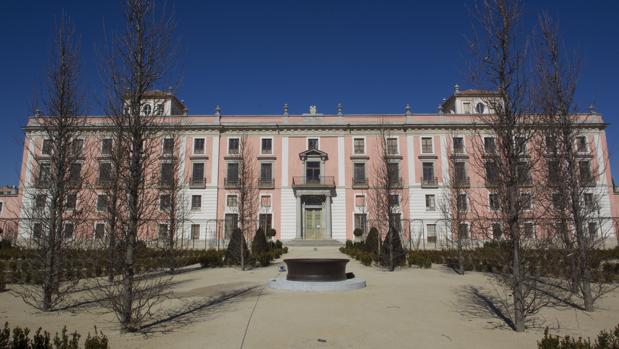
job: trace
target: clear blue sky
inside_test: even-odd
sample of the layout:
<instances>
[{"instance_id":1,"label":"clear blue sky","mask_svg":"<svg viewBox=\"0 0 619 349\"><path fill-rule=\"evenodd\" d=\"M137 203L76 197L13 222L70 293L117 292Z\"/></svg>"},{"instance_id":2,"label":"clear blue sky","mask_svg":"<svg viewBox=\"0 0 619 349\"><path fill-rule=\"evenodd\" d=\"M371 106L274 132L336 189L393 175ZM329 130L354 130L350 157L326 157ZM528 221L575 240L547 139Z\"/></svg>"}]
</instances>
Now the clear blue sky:
<instances>
[{"instance_id":1,"label":"clear blue sky","mask_svg":"<svg viewBox=\"0 0 619 349\"><path fill-rule=\"evenodd\" d=\"M334 112L339 100L344 104L345 112L368 113L400 113L407 102L418 112L435 112L440 101L452 92L454 83L469 88L465 65L467 50L464 38L471 28L467 12L471 2L449 1L336 1L332 0L212 1L167 1L174 9L178 24L177 35L182 44L182 73L178 96L185 100L192 114L212 114L215 104L221 104L224 114L280 113L282 104L288 102L292 113L304 112L310 104L316 104L319 111ZM53 19L64 11L71 17L81 38L83 86L89 97L87 110L91 115L102 112L96 100L101 94L101 84L97 69L97 49L103 41L103 23L110 29L122 25L120 1L29 1L1 0L0 5L0 97L3 118L0 130L0 158L4 161L0 173L0 184L16 184L22 155L22 127L32 107L33 96L40 88L46 71ZM619 1L530 1L526 5L527 20L533 20L537 10L546 9L559 20L568 45L582 55L583 67L577 98L581 110L593 102L611 125L608 130L610 152L614 164L619 158L619 126L615 104L619 102Z\"/></svg>"}]
</instances>

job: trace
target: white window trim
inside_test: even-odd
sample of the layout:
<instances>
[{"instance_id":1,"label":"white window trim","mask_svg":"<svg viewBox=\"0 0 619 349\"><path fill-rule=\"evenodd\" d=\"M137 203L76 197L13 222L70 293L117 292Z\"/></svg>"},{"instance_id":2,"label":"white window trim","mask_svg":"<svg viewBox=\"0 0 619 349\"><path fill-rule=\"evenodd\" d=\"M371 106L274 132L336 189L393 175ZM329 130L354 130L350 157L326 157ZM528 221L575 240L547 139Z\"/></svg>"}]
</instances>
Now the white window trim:
<instances>
[{"instance_id":1,"label":"white window trim","mask_svg":"<svg viewBox=\"0 0 619 349\"><path fill-rule=\"evenodd\" d=\"M530 224L531 224L533 229L532 230L533 236L529 238L536 240L537 238L537 231L535 222L534 222L530 220L527 220L522 223L522 234L525 239L527 239L530 237L526 236L525 225Z\"/></svg>"},{"instance_id":2,"label":"white window trim","mask_svg":"<svg viewBox=\"0 0 619 349\"><path fill-rule=\"evenodd\" d=\"M174 139L171 137L164 137L161 142L161 154L165 154L165 140L168 139ZM172 150L172 154L170 155L174 155L174 148Z\"/></svg>"},{"instance_id":3,"label":"white window trim","mask_svg":"<svg viewBox=\"0 0 619 349\"><path fill-rule=\"evenodd\" d=\"M193 137L192 146L192 155L206 155L207 152L206 147L207 149L207 144L206 137ZM195 141L198 139L202 139L204 142L203 146L204 146L203 152L201 153L195 153Z\"/></svg>"},{"instance_id":4,"label":"white window trim","mask_svg":"<svg viewBox=\"0 0 619 349\"><path fill-rule=\"evenodd\" d=\"M261 210L264 210L264 212L258 212L261 213L272 213L274 204L273 201L273 195L270 193L259 193L259 206ZM269 197L270 206L263 206L262 203L262 197Z\"/></svg>"},{"instance_id":5,"label":"white window trim","mask_svg":"<svg viewBox=\"0 0 619 349\"><path fill-rule=\"evenodd\" d=\"M366 136L352 136L352 141L351 139L352 145L352 155L367 155L367 140ZM355 153L355 139L363 139L364 147L364 152L359 154Z\"/></svg>"},{"instance_id":6,"label":"white window trim","mask_svg":"<svg viewBox=\"0 0 619 349\"><path fill-rule=\"evenodd\" d=\"M576 145L577 153L580 154L588 154L590 153L589 140L587 136L581 134L576 137ZM585 138L585 150L583 151L578 151L579 138L580 138L583 137Z\"/></svg>"},{"instance_id":7,"label":"white window trim","mask_svg":"<svg viewBox=\"0 0 619 349\"><path fill-rule=\"evenodd\" d=\"M104 237L102 238L105 238L106 222L104 221L95 221L93 224L92 236L92 240L96 241L96 228L98 224L103 224L104 226Z\"/></svg>"},{"instance_id":8,"label":"white window trim","mask_svg":"<svg viewBox=\"0 0 619 349\"><path fill-rule=\"evenodd\" d=\"M388 153L386 154L394 156L393 155L397 156L401 155L400 141L399 136L394 136L390 135L386 137L386 145L388 148L388 140L390 139L394 139L396 140L397 152L394 154L390 154Z\"/></svg>"},{"instance_id":9,"label":"white window trim","mask_svg":"<svg viewBox=\"0 0 619 349\"><path fill-rule=\"evenodd\" d=\"M435 147L434 136L420 136L419 139L419 150L420 150L419 154L422 155L435 155ZM423 139L426 138L431 138L432 150L430 153L424 153L423 150Z\"/></svg>"},{"instance_id":10,"label":"white window trim","mask_svg":"<svg viewBox=\"0 0 619 349\"><path fill-rule=\"evenodd\" d=\"M103 193L98 193L97 196L95 204L95 208L97 212L102 213L100 212L105 212L105 208L104 210L100 210L98 207L98 203L100 195L101 196L107 196L107 194ZM76 208L77 206L77 197L76 199ZM108 199L109 200L109 196ZM108 202L109 205L109 201Z\"/></svg>"},{"instance_id":11,"label":"white window trim","mask_svg":"<svg viewBox=\"0 0 619 349\"><path fill-rule=\"evenodd\" d=\"M202 210L202 195L200 194L192 194L190 200L190 211L195 212L201 212ZM199 196L200 198L200 205L198 208L194 208L193 205L193 197L195 196Z\"/></svg>"},{"instance_id":12,"label":"white window trim","mask_svg":"<svg viewBox=\"0 0 619 349\"><path fill-rule=\"evenodd\" d=\"M465 135L457 134L456 135L452 135L451 139L451 143L452 151L454 154L467 154L467 144ZM455 153L455 146L454 148L453 139L456 138L462 138L463 148L463 152L461 153Z\"/></svg>"},{"instance_id":13,"label":"white window trim","mask_svg":"<svg viewBox=\"0 0 619 349\"><path fill-rule=\"evenodd\" d=\"M530 201L530 208L527 209L523 208L524 211L527 212L533 211L534 207L533 201L533 197L531 193L532 192L526 191L524 192L522 192L518 195L522 195L526 194L529 195Z\"/></svg>"},{"instance_id":14,"label":"white window trim","mask_svg":"<svg viewBox=\"0 0 619 349\"><path fill-rule=\"evenodd\" d=\"M460 193L455 195L464 195L466 199L465 201L466 203L466 209L464 210L459 211L461 212L469 212L470 208L470 199L468 194L466 193ZM456 209L458 205L458 197L456 197Z\"/></svg>"},{"instance_id":15,"label":"white window trim","mask_svg":"<svg viewBox=\"0 0 619 349\"><path fill-rule=\"evenodd\" d=\"M436 194L424 194L424 200L425 212L436 212L437 210ZM429 196L433 196L434 198L434 207L433 209L429 209L427 205L427 197Z\"/></svg>"},{"instance_id":16,"label":"white window trim","mask_svg":"<svg viewBox=\"0 0 619 349\"><path fill-rule=\"evenodd\" d=\"M260 155L274 155L275 153L275 145L274 138L272 137L260 137L260 146L259 144L260 150ZM264 139L270 139L271 141L271 153L264 153L263 151L262 144L262 140Z\"/></svg>"},{"instance_id":17,"label":"white window trim","mask_svg":"<svg viewBox=\"0 0 619 349\"><path fill-rule=\"evenodd\" d=\"M240 150L241 152L240 145L240 137L227 137L226 140L226 154L229 155L236 156L240 155ZM239 146L238 153L236 154L231 154L230 151L230 140L233 139L237 139L239 142Z\"/></svg>"},{"instance_id":18,"label":"white window trim","mask_svg":"<svg viewBox=\"0 0 619 349\"><path fill-rule=\"evenodd\" d=\"M499 195L497 194L499 193L490 191L487 196L488 198L488 204L487 206L489 211L496 212L498 212L500 209L501 204L499 199L499 204L498 202L499 207L497 208L492 208L491 203L491 198L490 200L491 195ZM468 200L468 195L467 198Z\"/></svg>"},{"instance_id":19,"label":"white window trim","mask_svg":"<svg viewBox=\"0 0 619 349\"><path fill-rule=\"evenodd\" d=\"M226 194L225 197L225 209L226 213L239 213L237 212L238 208L238 195L236 194ZM229 206L228 203L228 198L230 197L232 196L236 197L237 203L237 205L235 206Z\"/></svg>"}]
</instances>

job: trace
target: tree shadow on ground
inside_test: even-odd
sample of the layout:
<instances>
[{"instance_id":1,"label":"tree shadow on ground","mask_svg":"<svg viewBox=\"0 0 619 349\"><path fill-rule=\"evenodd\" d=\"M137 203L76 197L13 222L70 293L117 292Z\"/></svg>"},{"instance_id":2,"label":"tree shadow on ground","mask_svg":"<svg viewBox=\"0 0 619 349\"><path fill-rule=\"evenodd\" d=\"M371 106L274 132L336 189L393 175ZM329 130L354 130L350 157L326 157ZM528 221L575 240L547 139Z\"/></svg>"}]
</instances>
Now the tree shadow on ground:
<instances>
[{"instance_id":1,"label":"tree shadow on ground","mask_svg":"<svg viewBox=\"0 0 619 349\"><path fill-rule=\"evenodd\" d=\"M228 312L234 304L250 297L254 297L259 294L261 286L254 285L248 286L240 286L238 282L227 285L218 285L209 288L217 290L216 294L210 296L196 297L195 291L208 293L209 287L203 288L182 294L177 294L175 299L178 304L168 309L159 317L155 318L150 322L143 325L138 332L145 335L152 335L157 333L164 334L173 332L181 328L194 323L198 320L213 316L217 314ZM192 300L183 300L183 296L188 296Z\"/></svg>"},{"instance_id":2,"label":"tree shadow on ground","mask_svg":"<svg viewBox=\"0 0 619 349\"><path fill-rule=\"evenodd\" d=\"M469 285L462 288L456 291L458 297L458 301L455 305L458 311L462 316L490 320L499 320L499 322L494 321L494 328L507 327L511 329L516 329L510 315L509 310L505 307L503 302L499 298L477 288Z\"/></svg>"}]
</instances>

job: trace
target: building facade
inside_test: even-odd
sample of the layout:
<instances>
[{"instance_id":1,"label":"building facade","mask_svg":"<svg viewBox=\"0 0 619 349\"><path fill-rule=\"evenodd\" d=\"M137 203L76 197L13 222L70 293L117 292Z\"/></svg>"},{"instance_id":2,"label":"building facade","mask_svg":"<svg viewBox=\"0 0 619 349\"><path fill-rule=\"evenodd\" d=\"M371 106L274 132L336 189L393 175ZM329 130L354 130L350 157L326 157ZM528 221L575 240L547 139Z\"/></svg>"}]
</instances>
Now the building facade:
<instances>
[{"instance_id":1,"label":"building facade","mask_svg":"<svg viewBox=\"0 0 619 349\"><path fill-rule=\"evenodd\" d=\"M210 247L225 243L226 237L238 223L238 193L239 151L241 140L245 139L254 151L259 199L254 225L275 229L276 238L286 241L298 239L343 241L354 239L353 232L356 228L366 231L379 223L373 221L371 210L371 190L380 156L377 152L383 139L389 159L389 168L398 180L390 204L396 207L394 220L407 246L421 248L438 248L448 246L451 239L439 204L449 193L449 159L452 152L458 153L461 173L476 196L488 198L487 205L492 206L492 190L477 171L472 170L472 152L476 151L475 139L492 138L478 123L479 114L493 113L486 103L488 93L481 91L456 89L453 95L441 104L437 113L414 113L408 105L402 114L348 115L339 104L334 114L321 114L314 105L303 115L289 115L287 104L280 115L226 115L218 106L213 115L189 115L184 104L169 92L158 92L143 107L143 113L159 113L179 128L178 175L187 208L181 231L177 233L185 246ZM619 216L619 196L615 195L609 164L605 130L607 126L599 114L593 112L582 115L586 118L581 140L587 160L607 169L595 178L594 189L600 196L599 227L616 240L614 218ZM111 141L105 127L105 118L89 116L83 144L87 158L91 159L97 176L91 182L97 182L108 169L105 158ZM33 116L25 128L26 136L20 184L20 192L35 190L37 155L45 156L45 138ZM154 240L167 228L162 220L143 234L143 239ZM164 156L173 151L162 134L158 149L150 149ZM99 218L92 221L93 238L105 228L105 221ZM22 219L31 202L24 198L20 202ZM30 233L24 228L19 236L28 240ZM167 165L161 160L161 172Z\"/></svg>"}]
</instances>

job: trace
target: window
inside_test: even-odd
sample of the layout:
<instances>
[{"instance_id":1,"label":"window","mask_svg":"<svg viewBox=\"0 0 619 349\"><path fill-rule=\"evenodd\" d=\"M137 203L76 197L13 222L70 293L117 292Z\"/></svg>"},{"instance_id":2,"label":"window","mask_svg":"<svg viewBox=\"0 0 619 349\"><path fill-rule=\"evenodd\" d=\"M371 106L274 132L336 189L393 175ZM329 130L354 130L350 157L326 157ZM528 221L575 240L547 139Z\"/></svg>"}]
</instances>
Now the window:
<instances>
[{"instance_id":1,"label":"window","mask_svg":"<svg viewBox=\"0 0 619 349\"><path fill-rule=\"evenodd\" d=\"M365 143L363 138L355 138L353 139L354 147L354 154L365 154Z\"/></svg>"},{"instance_id":2,"label":"window","mask_svg":"<svg viewBox=\"0 0 619 349\"><path fill-rule=\"evenodd\" d=\"M307 149L310 150L318 150L319 145L318 144L318 139L316 138L309 138L307 141Z\"/></svg>"},{"instance_id":3,"label":"window","mask_svg":"<svg viewBox=\"0 0 619 349\"><path fill-rule=\"evenodd\" d=\"M32 233L32 238L36 240L41 239L43 236L43 228L42 223L34 223Z\"/></svg>"},{"instance_id":4,"label":"window","mask_svg":"<svg viewBox=\"0 0 619 349\"><path fill-rule=\"evenodd\" d=\"M69 181L70 183L75 184L79 183L79 182L81 178L81 164L79 163L72 163L70 166Z\"/></svg>"},{"instance_id":5,"label":"window","mask_svg":"<svg viewBox=\"0 0 619 349\"><path fill-rule=\"evenodd\" d=\"M259 228L262 228L265 233L268 233L272 228L272 214L259 214Z\"/></svg>"},{"instance_id":6,"label":"window","mask_svg":"<svg viewBox=\"0 0 619 349\"><path fill-rule=\"evenodd\" d=\"M72 223L65 223L64 226L63 233L63 237L66 239L71 239L73 238L74 230L74 224Z\"/></svg>"},{"instance_id":7,"label":"window","mask_svg":"<svg viewBox=\"0 0 619 349\"><path fill-rule=\"evenodd\" d=\"M529 169L529 163L525 161L519 161L517 166L517 170L518 180L520 185L527 185L531 183L531 179Z\"/></svg>"},{"instance_id":8,"label":"window","mask_svg":"<svg viewBox=\"0 0 619 349\"><path fill-rule=\"evenodd\" d=\"M204 154L205 150L205 139L203 138L196 138L194 139L193 152L195 154Z\"/></svg>"},{"instance_id":9,"label":"window","mask_svg":"<svg viewBox=\"0 0 619 349\"><path fill-rule=\"evenodd\" d=\"M594 222L589 222L587 227L588 229L589 236L592 238L596 237L597 233L597 224Z\"/></svg>"},{"instance_id":10,"label":"window","mask_svg":"<svg viewBox=\"0 0 619 349\"><path fill-rule=\"evenodd\" d=\"M390 194L389 197L389 201L390 207L399 207L400 204L399 199L399 195L397 194Z\"/></svg>"},{"instance_id":11,"label":"window","mask_svg":"<svg viewBox=\"0 0 619 349\"><path fill-rule=\"evenodd\" d=\"M422 164L423 182L427 184L429 183L433 183L435 182L434 177L434 163L430 162L425 162Z\"/></svg>"},{"instance_id":12,"label":"window","mask_svg":"<svg viewBox=\"0 0 619 349\"><path fill-rule=\"evenodd\" d=\"M556 160L550 160L547 162L548 174L548 180L551 185L557 185L559 181L559 162Z\"/></svg>"},{"instance_id":13,"label":"window","mask_svg":"<svg viewBox=\"0 0 619 349\"><path fill-rule=\"evenodd\" d=\"M191 224L191 239L194 240L199 240L200 236L200 225L198 224Z\"/></svg>"},{"instance_id":14,"label":"window","mask_svg":"<svg viewBox=\"0 0 619 349\"><path fill-rule=\"evenodd\" d=\"M530 239L535 238L535 228L533 223L531 222L525 222L523 225L523 231L524 237Z\"/></svg>"},{"instance_id":15,"label":"window","mask_svg":"<svg viewBox=\"0 0 619 349\"><path fill-rule=\"evenodd\" d=\"M367 230L367 216L364 212L360 214L354 214L354 229L360 229L365 234Z\"/></svg>"},{"instance_id":16,"label":"window","mask_svg":"<svg viewBox=\"0 0 619 349\"><path fill-rule=\"evenodd\" d=\"M156 105L155 111L156 115L163 115L164 111L164 105L161 103L160 103Z\"/></svg>"},{"instance_id":17,"label":"window","mask_svg":"<svg viewBox=\"0 0 619 349\"><path fill-rule=\"evenodd\" d=\"M520 196L520 205L522 210L531 210L532 208L532 197L530 193L521 193Z\"/></svg>"},{"instance_id":18,"label":"window","mask_svg":"<svg viewBox=\"0 0 619 349\"><path fill-rule=\"evenodd\" d=\"M391 155L395 155L399 154L398 149L398 139L396 138L388 138L387 141L387 154Z\"/></svg>"},{"instance_id":19,"label":"window","mask_svg":"<svg viewBox=\"0 0 619 349\"><path fill-rule=\"evenodd\" d=\"M76 208L77 198L77 194L75 193L70 193L67 195L66 202L66 209L71 210L75 209Z\"/></svg>"},{"instance_id":20,"label":"window","mask_svg":"<svg viewBox=\"0 0 619 349\"><path fill-rule=\"evenodd\" d=\"M200 182L204 180L204 163L193 163L192 166L192 182L196 183L196 181Z\"/></svg>"},{"instance_id":21,"label":"window","mask_svg":"<svg viewBox=\"0 0 619 349\"><path fill-rule=\"evenodd\" d=\"M429 194L425 195L425 201L426 211L434 211L436 210L435 195L433 194Z\"/></svg>"},{"instance_id":22,"label":"window","mask_svg":"<svg viewBox=\"0 0 619 349\"><path fill-rule=\"evenodd\" d=\"M552 136L547 136L545 140L546 149L546 153L549 154L558 154L557 141L556 137Z\"/></svg>"},{"instance_id":23,"label":"window","mask_svg":"<svg viewBox=\"0 0 619 349\"><path fill-rule=\"evenodd\" d=\"M144 115L148 116L150 115L152 111L152 107L148 104L146 104L142 107L142 111Z\"/></svg>"},{"instance_id":24,"label":"window","mask_svg":"<svg viewBox=\"0 0 619 349\"><path fill-rule=\"evenodd\" d=\"M101 154L104 155L111 155L112 151L112 147L113 145L112 139L106 138L107 139L102 139L101 144Z\"/></svg>"},{"instance_id":25,"label":"window","mask_svg":"<svg viewBox=\"0 0 619 349\"><path fill-rule=\"evenodd\" d=\"M360 207L365 207L365 196L363 195L356 195L355 198L355 206Z\"/></svg>"},{"instance_id":26,"label":"window","mask_svg":"<svg viewBox=\"0 0 619 349\"><path fill-rule=\"evenodd\" d=\"M170 209L171 207L171 195L169 194L161 194L159 198L160 203L159 207L161 211L166 211Z\"/></svg>"},{"instance_id":27,"label":"window","mask_svg":"<svg viewBox=\"0 0 619 349\"><path fill-rule=\"evenodd\" d=\"M465 185L467 180L465 163L460 161L454 163L454 172L455 178L454 178L456 186L457 185Z\"/></svg>"},{"instance_id":28,"label":"window","mask_svg":"<svg viewBox=\"0 0 619 349\"><path fill-rule=\"evenodd\" d=\"M99 173L98 178L100 182L110 181L112 178L112 174L111 176L112 170L112 164L109 162L100 162L99 165Z\"/></svg>"},{"instance_id":29,"label":"window","mask_svg":"<svg viewBox=\"0 0 619 349\"><path fill-rule=\"evenodd\" d=\"M563 206L562 198L561 194L557 193L553 193L551 198L554 210L555 209L561 209Z\"/></svg>"},{"instance_id":30,"label":"window","mask_svg":"<svg viewBox=\"0 0 619 349\"><path fill-rule=\"evenodd\" d=\"M238 214L225 214L224 223L224 234L226 239L229 239L233 230L238 227Z\"/></svg>"},{"instance_id":31,"label":"window","mask_svg":"<svg viewBox=\"0 0 619 349\"><path fill-rule=\"evenodd\" d=\"M238 155L239 153L239 139L237 138L229 138L228 141L228 154L234 155Z\"/></svg>"},{"instance_id":32,"label":"window","mask_svg":"<svg viewBox=\"0 0 619 349\"><path fill-rule=\"evenodd\" d=\"M392 227L398 231L398 232L402 232L401 218L401 214L399 213L392 213L391 215L390 213L389 219Z\"/></svg>"},{"instance_id":33,"label":"window","mask_svg":"<svg viewBox=\"0 0 619 349\"><path fill-rule=\"evenodd\" d=\"M452 141L453 145L453 152L457 154L461 154L464 153L464 141L463 137L453 137Z\"/></svg>"},{"instance_id":34,"label":"window","mask_svg":"<svg viewBox=\"0 0 619 349\"><path fill-rule=\"evenodd\" d=\"M501 224L499 223L493 223L492 226L492 235L494 240L500 240L502 237L502 231Z\"/></svg>"},{"instance_id":35,"label":"window","mask_svg":"<svg viewBox=\"0 0 619 349\"><path fill-rule=\"evenodd\" d=\"M428 243L436 243L437 239L436 232L436 224L427 224L426 227L426 238Z\"/></svg>"},{"instance_id":36,"label":"window","mask_svg":"<svg viewBox=\"0 0 619 349\"><path fill-rule=\"evenodd\" d=\"M2 212L3 206L3 202L0 202L0 214Z\"/></svg>"},{"instance_id":37,"label":"window","mask_svg":"<svg viewBox=\"0 0 619 349\"><path fill-rule=\"evenodd\" d=\"M475 109L478 114L483 114L485 109L485 105L483 103L479 102L478 104L477 102Z\"/></svg>"},{"instance_id":38,"label":"window","mask_svg":"<svg viewBox=\"0 0 619 349\"><path fill-rule=\"evenodd\" d=\"M261 196L261 200L260 202L261 206L266 208L271 207L271 196L269 195L263 195Z\"/></svg>"},{"instance_id":39,"label":"window","mask_svg":"<svg viewBox=\"0 0 619 349\"><path fill-rule=\"evenodd\" d=\"M108 204L108 196L103 194L98 194L97 197L96 208L98 212L102 212L107 210ZM168 198L169 200L169 195Z\"/></svg>"},{"instance_id":40,"label":"window","mask_svg":"<svg viewBox=\"0 0 619 349\"><path fill-rule=\"evenodd\" d=\"M165 138L163 141L163 155L173 155L174 153L174 149L175 143L173 138Z\"/></svg>"},{"instance_id":41,"label":"window","mask_svg":"<svg viewBox=\"0 0 619 349\"><path fill-rule=\"evenodd\" d=\"M516 137L515 140L515 148L518 154L522 156L526 155L527 149L527 139L524 137Z\"/></svg>"},{"instance_id":42,"label":"window","mask_svg":"<svg viewBox=\"0 0 619 349\"><path fill-rule=\"evenodd\" d=\"M270 138L263 138L261 141L261 153L264 154L272 154L272 139Z\"/></svg>"},{"instance_id":43,"label":"window","mask_svg":"<svg viewBox=\"0 0 619 349\"><path fill-rule=\"evenodd\" d=\"M363 183L363 184L367 183L366 178L365 163L355 162L353 168L354 166L354 177L353 177L356 184L358 184Z\"/></svg>"},{"instance_id":44,"label":"window","mask_svg":"<svg viewBox=\"0 0 619 349\"><path fill-rule=\"evenodd\" d=\"M466 114L470 114L471 112L471 103L469 102L463 102L463 113Z\"/></svg>"},{"instance_id":45,"label":"window","mask_svg":"<svg viewBox=\"0 0 619 349\"><path fill-rule=\"evenodd\" d=\"M192 195L191 206L191 210L200 210L201 208L201 195Z\"/></svg>"},{"instance_id":46,"label":"window","mask_svg":"<svg viewBox=\"0 0 619 349\"><path fill-rule=\"evenodd\" d=\"M168 236L168 224L159 224L158 227L158 239L161 240L166 240Z\"/></svg>"},{"instance_id":47,"label":"window","mask_svg":"<svg viewBox=\"0 0 619 349\"><path fill-rule=\"evenodd\" d=\"M496 193L490 193L489 196L489 208L494 211L499 210L500 206L500 204L499 195Z\"/></svg>"},{"instance_id":48,"label":"window","mask_svg":"<svg viewBox=\"0 0 619 349\"><path fill-rule=\"evenodd\" d=\"M103 239L105 232L105 224L103 223L97 223L95 224L94 235L95 239L99 239L97 240Z\"/></svg>"},{"instance_id":49,"label":"window","mask_svg":"<svg viewBox=\"0 0 619 349\"><path fill-rule=\"evenodd\" d=\"M266 182L270 182L272 179L272 163L261 163L260 170L260 177L261 181Z\"/></svg>"},{"instance_id":50,"label":"window","mask_svg":"<svg viewBox=\"0 0 619 349\"><path fill-rule=\"evenodd\" d=\"M76 157L80 157L82 155L83 145L83 140L81 139L74 139L71 144L72 155Z\"/></svg>"},{"instance_id":51,"label":"window","mask_svg":"<svg viewBox=\"0 0 619 349\"><path fill-rule=\"evenodd\" d=\"M162 163L161 166L161 174L160 172L161 180L161 184L163 185L167 185L169 186L173 184L173 164L171 163Z\"/></svg>"},{"instance_id":52,"label":"window","mask_svg":"<svg viewBox=\"0 0 619 349\"><path fill-rule=\"evenodd\" d=\"M484 140L484 150L486 154L495 154L496 152L496 147L495 138L491 137L485 137Z\"/></svg>"},{"instance_id":53,"label":"window","mask_svg":"<svg viewBox=\"0 0 619 349\"><path fill-rule=\"evenodd\" d=\"M229 162L227 165L227 180L230 182L238 182L239 176L239 164L236 162Z\"/></svg>"},{"instance_id":54,"label":"window","mask_svg":"<svg viewBox=\"0 0 619 349\"><path fill-rule=\"evenodd\" d=\"M468 207L468 203L467 196L466 194L458 194L457 196L457 200L456 205L457 203L457 209L462 212L465 211L467 211Z\"/></svg>"},{"instance_id":55,"label":"window","mask_svg":"<svg viewBox=\"0 0 619 349\"><path fill-rule=\"evenodd\" d=\"M321 163L317 161L307 161L306 164L306 182L320 182Z\"/></svg>"},{"instance_id":56,"label":"window","mask_svg":"<svg viewBox=\"0 0 619 349\"><path fill-rule=\"evenodd\" d=\"M433 153L433 149L432 138L430 137L422 137L421 141L422 143L422 153L426 154L430 154Z\"/></svg>"},{"instance_id":57,"label":"window","mask_svg":"<svg viewBox=\"0 0 619 349\"><path fill-rule=\"evenodd\" d=\"M50 139L47 139L43 140L41 152L44 155L51 155L52 153L52 140Z\"/></svg>"},{"instance_id":58,"label":"window","mask_svg":"<svg viewBox=\"0 0 619 349\"><path fill-rule=\"evenodd\" d=\"M582 153L587 152L587 141L586 136L580 136L576 138L577 146L577 151Z\"/></svg>"},{"instance_id":59,"label":"window","mask_svg":"<svg viewBox=\"0 0 619 349\"><path fill-rule=\"evenodd\" d=\"M584 199L585 207L589 210L594 210L595 208L594 200L593 195L592 193L584 193Z\"/></svg>"},{"instance_id":60,"label":"window","mask_svg":"<svg viewBox=\"0 0 619 349\"><path fill-rule=\"evenodd\" d=\"M459 223L458 226L458 237L460 240L469 238L469 225L466 223Z\"/></svg>"},{"instance_id":61,"label":"window","mask_svg":"<svg viewBox=\"0 0 619 349\"><path fill-rule=\"evenodd\" d=\"M45 207L46 201L46 195L44 194L37 194L35 198L35 208L38 209L42 209Z\"/></svg>"},{"instance_id":62,"label":"window","mask_svg":"<svg viewBox=\"0 0 619 349\"><path fill-rule=\"evenodd\" d=\"M391 185L395 185L396 186L401 184L400 181L399 163L395 162L390 162L392 163L388 163L387 168L389 181Z\"/></svg>"},{"instance_id":63,"label":"window","mask_svg":"<svg viewBox=\"0 0 619 349\"><path fill-rule=\"evenodd\" d=\"M584 184L590 183L593 181L593 177L591 172L590 163L589 161L579 161L579 173L581 182L586 183Z\"/></svg>"},{"instance_id":64,"label":"window","mask_svg":"<svg viewBox=\"0 0 619 349\"><path fill-rule=\"evenodd\" d=\"M237 201L237 196L235 195L228 195L227 198L227 207L237 207L238 202Z\"/></svg>"}]
</instances>

